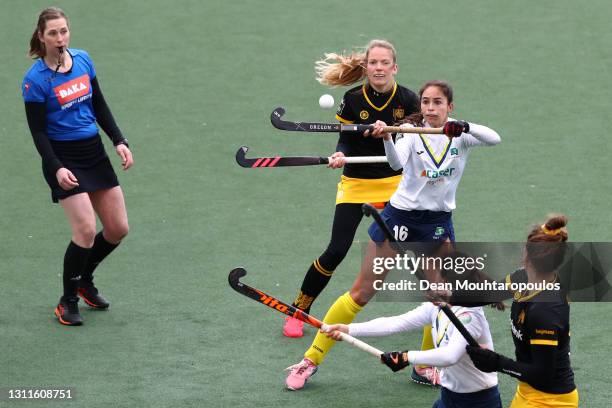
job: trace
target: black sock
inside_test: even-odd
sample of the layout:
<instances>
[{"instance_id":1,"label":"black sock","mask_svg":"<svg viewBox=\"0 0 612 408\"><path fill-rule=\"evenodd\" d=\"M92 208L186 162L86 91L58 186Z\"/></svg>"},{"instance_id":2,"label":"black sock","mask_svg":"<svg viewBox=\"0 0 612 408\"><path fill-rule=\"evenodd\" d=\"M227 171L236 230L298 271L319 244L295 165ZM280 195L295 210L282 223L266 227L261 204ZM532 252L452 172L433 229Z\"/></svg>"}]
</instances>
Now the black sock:
<instances>
[{"instance_id":1,"label":"black sock","mask_svg":"<svg viewBox=\"0 0 612 408\"><path fill-rule=\"evenodd\" d=\"M94 243L89 256L83 270L82 279L82 286L93 285L93 274L95 269L103 259L104 259L120 244L114 244L110 243L104 239L102 230L95 236Z\"/></svg>"},{"instance_id":2,"label":"black sock","mask_svg":"<svg viewBox=\"0 0 612 408\"><path fill-rule=\"evenodd\" d=\"M92 249L80 247L71 241L66 250L64 260L63 281L64 297L75 297L82 276L82 272Z\"/></svg>"},{"instance_id":3,"label":"black sock","mask_svg":"<svg viewBox=\"0 0 612 408\"><path fill-rule=\"evenodd\" d=\"M333 271L328 271L321 267L318 258L311 265L305 277L298 295L293 304L293 306L298 308L308 313L309 313L313 302L325 288L331 278Z\"/></svg>"}]
</instances>

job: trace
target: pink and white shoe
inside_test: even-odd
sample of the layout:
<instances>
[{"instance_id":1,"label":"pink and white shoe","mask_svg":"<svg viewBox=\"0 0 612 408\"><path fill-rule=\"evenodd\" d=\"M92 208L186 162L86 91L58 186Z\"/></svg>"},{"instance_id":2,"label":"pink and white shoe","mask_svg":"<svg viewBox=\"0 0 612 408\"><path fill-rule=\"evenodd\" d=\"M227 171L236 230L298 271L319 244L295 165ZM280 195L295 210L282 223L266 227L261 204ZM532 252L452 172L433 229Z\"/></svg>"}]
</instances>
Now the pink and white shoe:
<instances>
[{"instance_id":1,"label":"pink and white shoe","mask_svg":"<svg viewBox=\"0 0 612 408\"><path fill-rule=\"evenodd\" d=\"M439 370L435 367L419 367L415 366L412 371L411 376L412 381L420 384L433 386L435 387L440 385L440 374Z\"/></svg>"},{"instance_id":2,"label":"pink and white shoe","mask_svg":"<svg viewBox=\"0 0 612 408\"><path fill-rule=\"evenodd\" d=\"M304 388L306 381L313 375L317 372L318 366L314 364L310 359L304 358L302 361L287 368L290 372L286 379L285 383L287 389L292 390L299 390Z\"/></svg>"},{"instance_id":3,"label":"pink and white shoe","mask_svg":"<svg viewBox=\"0 0 612 408\"><path fill-rule=\"evenodd\" d=\"M283 335L287 337L294 338L298 338L303 336L303 322L295 318L289 316L285 318L285 322L283 328Z\"/></svg>"}]
</instances>

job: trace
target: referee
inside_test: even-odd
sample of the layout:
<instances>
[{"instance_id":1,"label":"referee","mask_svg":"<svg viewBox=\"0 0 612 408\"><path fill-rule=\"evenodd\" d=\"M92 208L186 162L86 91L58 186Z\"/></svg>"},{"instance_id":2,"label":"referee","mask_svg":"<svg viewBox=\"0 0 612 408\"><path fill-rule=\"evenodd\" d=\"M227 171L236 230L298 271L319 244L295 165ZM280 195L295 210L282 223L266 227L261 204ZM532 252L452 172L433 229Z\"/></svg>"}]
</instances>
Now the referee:
<instances>
[{"instance_id":1,"label":"referee","mask_svg":"<svg viewBox=\"0 0 612 408\"><path fill-rule=\"evenodd\" d=\"M37 59L24 76L22 90L28 124L36 147L42 158L43 175L51 190L51 199L62 206L72 230L72 238L66 250L63 261L63 294L54 312L61 324L75 326L83 323L78 306L78 295L92 308L107 309L109 304L93 284L93 273L98 264L117 247L128 232L128 219L123 194L98 132L97 122L113 142L117 154L121 157L123 170L129 169L133 163L132 154L107 105L99 85L93 63L87 52L69 48L70 32L68 18L60 8L50 7L40 13L36 28L31 37L29 55ZM96 234L96 214L104 229Z\"/></svg>"}]
</instances>

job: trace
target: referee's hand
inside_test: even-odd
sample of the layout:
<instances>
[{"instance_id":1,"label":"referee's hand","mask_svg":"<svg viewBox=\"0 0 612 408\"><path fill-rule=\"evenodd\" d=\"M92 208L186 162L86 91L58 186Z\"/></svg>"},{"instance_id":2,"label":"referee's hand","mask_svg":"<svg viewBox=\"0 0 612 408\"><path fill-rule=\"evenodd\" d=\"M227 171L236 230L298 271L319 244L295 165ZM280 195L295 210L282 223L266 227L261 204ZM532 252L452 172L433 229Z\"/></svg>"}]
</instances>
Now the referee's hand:
<instances>
[{"instance_id":1,"label":"referee's hand","mask_svg":"<svg viewBox=\"0 0 612 408\"><path fill-rule=\"evenodd\" d=\"M71 171L64 167L61 168L56 171L56 178L59 185L62 189L67 191L79 186L78 180Z\"/></svg>"},{"instance_id":2,"label":"referee's hand","mask_svg":"<svg viewBox=\"0 0 612 408\"><path fill-rule=\"evenodd\" d=\"M116 147L116 151L119 156L121 157L123 170L128 170L133 164L134 163L132 154L129 148L124 144L118 144Z\"/></svg>"}]
</instances>

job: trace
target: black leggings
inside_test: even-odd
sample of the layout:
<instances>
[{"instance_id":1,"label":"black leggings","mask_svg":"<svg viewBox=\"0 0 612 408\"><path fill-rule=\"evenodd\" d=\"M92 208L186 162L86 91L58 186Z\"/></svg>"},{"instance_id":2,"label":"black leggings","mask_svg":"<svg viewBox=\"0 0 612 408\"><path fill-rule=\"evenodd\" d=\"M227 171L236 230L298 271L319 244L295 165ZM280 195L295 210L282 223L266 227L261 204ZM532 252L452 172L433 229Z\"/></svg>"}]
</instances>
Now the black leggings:
<instances>
[{"instance_id":1,"label":"black leggings","mask_svg":"<svg viewBox=\"0 0 612 408\"><path fill-rule=\"evenodd\" d=\"M334 271L343 260L347 254L352 244L357 229L363 216L361 208L362 204L351 204L337 204L335 208L335 213L333 222L331 239L327 248L321 256L311 264L305 276L300 290L293 304L296 307L309 313L311 305L314 301L324 289L329 281Z\"/></svg>"},{"instance_id":2,"label":"black leggings","mask_svg":"<svg viewBox=\"0 0 612 408\"><path fill-rule=\"evenodd\" d=\"M336 204L332 228L331 238L327 248L319 258L319 264L328 271L334 271L343 260L347 254L351 246L355 236L356 231L363 217L362 208L362 204L355 203Z\"/></svg>"}]
</instances>

